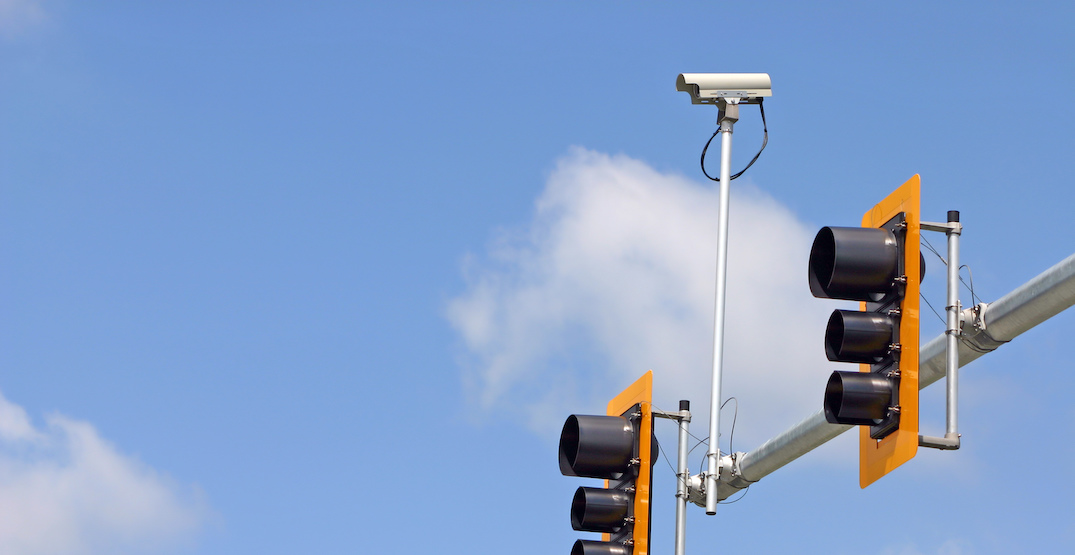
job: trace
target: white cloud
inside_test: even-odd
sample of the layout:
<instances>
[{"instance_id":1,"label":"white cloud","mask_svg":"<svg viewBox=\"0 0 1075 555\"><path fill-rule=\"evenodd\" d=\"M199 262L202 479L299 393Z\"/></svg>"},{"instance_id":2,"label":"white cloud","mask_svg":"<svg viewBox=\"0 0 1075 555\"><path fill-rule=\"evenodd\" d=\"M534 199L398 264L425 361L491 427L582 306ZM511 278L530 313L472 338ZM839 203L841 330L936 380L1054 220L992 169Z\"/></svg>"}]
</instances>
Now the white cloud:
<instances>
[{"instance_id":1,"label":"white cloud","mask_svg":"<svg viewBox=\"0 0 1075 555\"><path fill-rule=\"evenodd\" d=\"M696 432L706 429L710 386L718 197L716 185L706 186L677 175L663 174L635 159L576 149L558 163L537 203L532 221L522 229L500 233L484 257L468 257L463 266L468 290L448 303L447 316L464 341L464 379L480 411L518 411L536 429L555 435L563 418L573 412L603 410L603 403L647 369L655 370L655 404L675 411L679 398L691 399ZM732 184L724 394L740 400L736 449L750 448L820 408L826 379L833 367L822 354L825 320L837 304L812 298L806 283L807 258L813 234L786 208L755 187L738 180ZM731 421L730 409L722 420L725 444Z\"/></svg>"},{"instance_id":2,"label":"white cloud","mask_svg":"<svg viewBox=\"0 0 1075 555\"><path fill-rule=\"evenodd\" d=\"M0 552L8 555L156 552L189 541L205 519L208 509L198 489L180 487L150 467L121 453L100 437L92 425L57 415L49 416L43 429L34 427L24 410L0 396Z\"/></svg>"}]
</instances>

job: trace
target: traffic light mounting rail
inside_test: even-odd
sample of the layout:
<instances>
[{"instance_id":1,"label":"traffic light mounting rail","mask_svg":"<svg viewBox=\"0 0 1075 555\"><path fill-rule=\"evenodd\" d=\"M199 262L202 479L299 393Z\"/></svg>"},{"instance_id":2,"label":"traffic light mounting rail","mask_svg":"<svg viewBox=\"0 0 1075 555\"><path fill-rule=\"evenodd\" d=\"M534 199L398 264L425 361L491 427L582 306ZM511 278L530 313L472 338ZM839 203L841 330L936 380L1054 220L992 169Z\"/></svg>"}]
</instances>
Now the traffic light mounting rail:
<instances>
[{"instance_id":1,"label":"traffic light mounting rail","mask_svg":"<svg viewBox=\"0 0 1075 555\"><path fill-rule=\"evenodd\" d=\"M918 440L919 446L947 450L955 450L960 448L960 435L957 429L958 375L959 363L958 341L961 335L963 315L959 298L959 240L962 230L958 211L948 211L948 223L921 222L920 227L922 231L944 232L947 236L948 256L947 260L946 347L946 429L944 437L933 437L920 434Z\"/></svg>"}]
</instances>

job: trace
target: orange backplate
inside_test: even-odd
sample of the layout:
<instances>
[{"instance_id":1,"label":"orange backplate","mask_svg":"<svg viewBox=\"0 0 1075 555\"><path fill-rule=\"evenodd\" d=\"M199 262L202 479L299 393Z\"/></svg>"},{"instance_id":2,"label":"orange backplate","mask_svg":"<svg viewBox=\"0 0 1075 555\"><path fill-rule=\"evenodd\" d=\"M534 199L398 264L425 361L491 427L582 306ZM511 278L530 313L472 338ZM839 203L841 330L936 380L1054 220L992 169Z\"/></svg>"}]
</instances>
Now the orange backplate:
<instances>
[{"instance_id":1,"label":"orange backplate","mask_svg":"<svg viewBox=\"0 0 1075 555\"><path fill-rule=\"evenodd\" d=\"M900 420L899 429L880 440L871 439L869 426L859 426L860 442L860 487L864 488L915 456L918 445L919 417L919 316L920 236L920 176L916 174L863 216L862 227L880 227L901 212L905 213L907 225L904 255L905 274L908 278L905 295L901 305L900 336L900 385L899 390ZM859 370L869 372L869 365L861 365Z\"/></svg>"},{"instance_id":2,"label":"orange backplate","mask_svg":"<svg viewBox=\"0 0 1075 555\"><path fill-rule=\"evenodd\" d=\"M640 464L634 499L634 538L633 555L648 555L648 548L650 524L650 497L652 462L652 439L653 434L652 401L652 384L653 372L649 370L635 382L610 401L607 408L607 415L620 416L636 404L640 405L642 413L639 434L639 454ZM609 541L609 535L604 534L604 540Z\"/></svg>"}]
</instances>

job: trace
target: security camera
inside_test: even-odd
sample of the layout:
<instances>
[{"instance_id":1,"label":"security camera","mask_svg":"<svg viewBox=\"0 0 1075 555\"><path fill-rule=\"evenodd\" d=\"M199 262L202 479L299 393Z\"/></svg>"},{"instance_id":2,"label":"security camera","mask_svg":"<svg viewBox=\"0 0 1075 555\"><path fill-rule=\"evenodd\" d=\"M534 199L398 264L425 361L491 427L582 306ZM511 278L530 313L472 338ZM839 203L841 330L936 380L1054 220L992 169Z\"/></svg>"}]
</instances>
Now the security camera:
<instances>
[{"instance_id":1,"label":"security camera","mask_svg":"<svg viewBox=\"0 0 1075 555\"><path fill-rule=\"evenodd\" d=\"M687 92L691 95L692 104L717 104L720 99L727 98L737 99L743 103L756 103L763 97L772 96L770 76L766 73L685 73L679 75L677 79L677 90Z\"/></svg>"}]
</instances>

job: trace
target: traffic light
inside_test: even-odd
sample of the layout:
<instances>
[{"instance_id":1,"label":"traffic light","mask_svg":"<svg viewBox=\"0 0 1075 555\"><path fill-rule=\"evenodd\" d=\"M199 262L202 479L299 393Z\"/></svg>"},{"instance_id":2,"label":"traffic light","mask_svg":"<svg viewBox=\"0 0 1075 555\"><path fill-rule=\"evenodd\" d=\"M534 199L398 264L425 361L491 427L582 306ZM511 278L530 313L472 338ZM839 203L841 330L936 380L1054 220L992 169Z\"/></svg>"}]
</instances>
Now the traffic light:
<instances>
[{"instance_id":1,"label":"traffic light","mask_svg":"<svg viewBox=\"0 0 1075 555\"><path fill-rule=\"evenodd\" d=\"M862 227L824 227L816 236L811 249L809 264L809 286L814 297L861 301L860 311L835 310L829 318L825 335L825 351L829 361L859 363L860 372L834 371L828 380L824 398L824 414L830 423L860 425L860 486L864 488L916 455L918 443L919 287L923 270L920 255L920 177L915 175L863 216Z\"/></svg>"},{"instance_id":2,"label":"traffic light","mask_svg":"<svg viewBox=\"0 0 1075 555\"><path fill-rule=\"evenodd\" d=\"M606 416L586 415L571 415L564 424L559 445L559 464L563 475L605 479L604 488L578 487L571 504L571 523L574 530L603 533L602 541L577 540L570 555L648 555L650 528L651 472L657 453L653 434L652 395L652 372L651 370L609 402Z\"/></svg>"}]
</instances>

